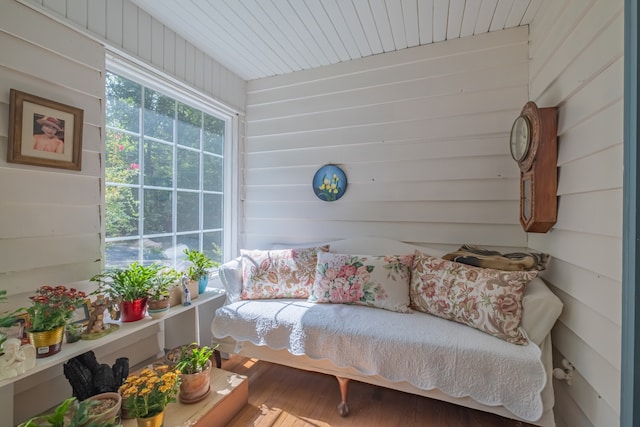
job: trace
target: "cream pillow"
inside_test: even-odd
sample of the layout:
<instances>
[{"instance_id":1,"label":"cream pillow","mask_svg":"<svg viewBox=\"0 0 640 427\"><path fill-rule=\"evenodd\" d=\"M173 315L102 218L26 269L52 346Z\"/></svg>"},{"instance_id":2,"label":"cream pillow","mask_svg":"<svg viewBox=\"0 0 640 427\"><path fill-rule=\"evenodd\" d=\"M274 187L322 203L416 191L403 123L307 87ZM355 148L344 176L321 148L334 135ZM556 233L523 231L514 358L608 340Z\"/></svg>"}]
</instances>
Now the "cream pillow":
<instances>
[{"instance_id":1,"label":"cream pillow","mask_svg":"<svg viewBox=\"0 0 640 427\"><path fill-rule=\"evenodd\" d=\"M504 271L475 267L438 258L416 250L413 264L410 291L411 304L414 309L467 325L514 344L526 345L528 341L520 326L522 315L522 300L526 285L537 276L538 271Z\"/></svg>"},{"instance_id":2,"label":"cream pillow","mask_svg":"<svg viewBox=\"0 0 640 427\"><path fill-rule=\"evenodd\" d=\"M328 251L329 245L319 247L299 248L276 250L241 250L242 266L242 284L241 299L308 298L310 294L310 289L314 281L317 258L317 252Z\"/></svg>"}]
</instances>

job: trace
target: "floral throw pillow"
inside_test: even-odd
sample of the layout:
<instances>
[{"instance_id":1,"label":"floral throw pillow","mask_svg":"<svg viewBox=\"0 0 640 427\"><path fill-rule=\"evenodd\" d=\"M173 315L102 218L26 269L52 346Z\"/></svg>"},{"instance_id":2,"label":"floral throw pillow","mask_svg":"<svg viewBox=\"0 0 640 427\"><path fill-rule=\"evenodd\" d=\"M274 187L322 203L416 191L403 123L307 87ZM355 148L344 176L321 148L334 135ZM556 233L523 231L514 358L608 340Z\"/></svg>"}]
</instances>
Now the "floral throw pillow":
<instances>
[{"instance_id":1,"label":"floral throw pillow","mask_svg":"<svg viewBox=\"0 0 640 427\"><path fill-rule=\"evenodd\" d=\"M414 309L467 325L514 344L525 345L529 342L520 328L522 313L522 300L526 285L537 276L538 271L503 271L471 266L438 258L416 251L413 264L410 292L411 305Z\"/></svg>"},{"instance_id":2,"label":"floral throw pillow","mask_svg":"<svg viewBox=\"0 0 640 427\"><path fill-rule=\"evenodd\" d=\"M329 251L329 245L319 247L273 250L241 250L242 268L242 284L241 299L309 298L310 290L314 280L318 251Z\"/></svg>"},{"instance_id":3,"label":"floral throw pillow","mask_svg":"<svg viewBox=\"0 0 640 427\"><path fill-rule=\"evenodd\" d=\"M411 312L409 305L409 288L411 267L414 255L398 255L380 256L319 253L315 279L309 301L323 303L347 303L370 306L403 313Z\"/></svg>"}]
</instances>

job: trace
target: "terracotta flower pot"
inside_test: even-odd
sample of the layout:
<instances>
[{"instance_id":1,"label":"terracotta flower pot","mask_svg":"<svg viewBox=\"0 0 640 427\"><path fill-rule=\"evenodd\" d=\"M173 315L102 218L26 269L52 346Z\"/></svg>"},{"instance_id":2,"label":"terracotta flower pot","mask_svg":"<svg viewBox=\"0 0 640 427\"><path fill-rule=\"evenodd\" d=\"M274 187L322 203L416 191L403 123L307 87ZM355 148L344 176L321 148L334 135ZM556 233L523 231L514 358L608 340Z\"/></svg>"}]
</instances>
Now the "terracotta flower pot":
<instances>
[{"instance_id":1,"label":"terracotta flower pot","mask_svg":"<svg viewBox=\"0 0 640 427\"><path fill-rule=\"evenodd\" d=\"M147 305L147 297L131 301L122 301L120 304L120 309L121 315L120 320L123 322L131 322L140 320L144 318L146 313Z\"/></svg>"},{"instance_id":2,"label":"terracotta flower pot","mask_svg":"<svg viewBox=\"0 0 640 427\"><path fill-rule=\"evenodd\" d=\"M30 341L36 349L36 358L42 358L57 354L61 350L64 333L64 326L60 327L50 331L32 332L27 332Z\"/></svg>"},{"instance_id":3,"label":"terracotta flower pot","mask_svg":"<svg viewBox=\"0 0 640 427\"><path fill-rule=\"evenodd\" d=\"M195 403L200 401L208 395L210 391L210 378L212 366L212 362L208 359L207 363L207 367L201 372L193 374L181 374L181 382L180 386L179 399L181 403Z\"/></svg>"}]
</instances>

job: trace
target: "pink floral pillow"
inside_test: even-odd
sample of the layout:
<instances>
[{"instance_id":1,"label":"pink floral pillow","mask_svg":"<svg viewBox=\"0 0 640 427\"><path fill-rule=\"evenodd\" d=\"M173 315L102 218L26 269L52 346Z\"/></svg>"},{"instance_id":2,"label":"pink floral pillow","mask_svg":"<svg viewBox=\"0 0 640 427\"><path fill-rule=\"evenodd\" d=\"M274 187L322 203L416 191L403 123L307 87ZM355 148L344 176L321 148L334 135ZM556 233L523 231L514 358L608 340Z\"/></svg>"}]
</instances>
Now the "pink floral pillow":
<instances>
[{"instance_id":1,"label":"pink floral pillow","mask_svg":"<svg viewBox=\"0 0 640 427\"><path fill-rule=\"evenodd\" d=\"M409 288L411 267L414 255L394 255L386 256L352 255L328 253L319 253L315 279L309 302L347 303L370 306L405 313L411 312L409 305Z\"/></svg>"},{"instance_id":2,"label":"pink floral pillow","mask_svg":"<svg viewBox=\"0 0 640 427\"><path fill-rule=\"evenodd\" d=\"M524 345L529 342L520 328L522 313L522 300L526 285L537 276L538 271L504 271L475 267L438 258L416 251L413 264L410 292L411 305L414 309L467 325L514 344Z\"/></svg>"},{"instance_id":3,"label":"pink floral pillow","mask_svg":"<svg viewBox=\"0 0 640 427\"><path fill-rule=\"evenodd\" d=\"M241 250L242 266L242 284L241 299L309 298L310 290L314 280L318 251L329 251L329 245L318 247L275 250Z\"/></svg>"}]
</instances>

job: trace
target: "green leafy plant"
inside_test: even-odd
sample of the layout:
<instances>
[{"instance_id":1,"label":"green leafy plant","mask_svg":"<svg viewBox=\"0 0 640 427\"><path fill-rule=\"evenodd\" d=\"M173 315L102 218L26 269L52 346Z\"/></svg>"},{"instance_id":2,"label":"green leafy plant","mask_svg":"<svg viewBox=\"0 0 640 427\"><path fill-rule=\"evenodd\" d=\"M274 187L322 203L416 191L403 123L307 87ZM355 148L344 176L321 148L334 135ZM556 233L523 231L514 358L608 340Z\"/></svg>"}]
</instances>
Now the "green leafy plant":
<instances>
[{"instance_id":1,"label":"green leafy plant","mask_svg":"<svg viewBox=\"0 0 640 427\"><path fill-rule=\"evenodd\" d=\"M149 297L155 300L161 300L169 297L169 290L171 286L179 280L181 276L179 272L172 268L165 268L158 272L152 281L152 283L148 293Z\"/></svg>"},{"instance_id":2,"label":"green leafy plant","mask_svg":"<svg viewBox=\"0 0 640 427\"><path fill-rule=\"evenodd\" d=\"M206 368L207 363L217 346L213 348L208 346L198 346L196 342L190 345L182 347L180 356L176 364L176 369L182 374L194 374L202 371Z\"/></svg>"},{"instance_id":3,"label":"green leafy plant","mask_svg":"<svg viewBox=\"0 0 640 427\"><path fill-rule=\"evenodd\" d=\"M154 263L148 266L144 266L138 262L134 262L126 268L118 268L110 269L98 275L93 276L90 281L98 282L101 285L99 291L106 294L116 301L132 301L143 298L148 297L150 291L153 286L156 277L163 268L160 264Z\"/></svg>"},{"instance_id":4,"label":"green leafy plant","mask_svg":"<svg viewBox=\"0 0 640 427\"><path fill-rule=\"evenodd\" d=\"M22 309L28 313L31 323L28 331L35 332L50 331L66 325L71 318L74 311L79 305L83 303L87 296L84 292L71 288L67 288L61 285L54 287L45 285L36 290L36 294L30 297L31 303L29 307Z\"/></svg>"},{"instance_id":5,"label":"green leafy plant","mask_svg":"<svg viewBox=\"0 0 640 427\"><path fill-rule=\"evenodd\" d=\"M52 414L37 416L18 426L21 427L115 427L122 426L114 419L103 421L98 421L92 420L91 408L98 403L95 401L90 401L86 400L74 405L76 398L72 397L65 400L57 406Z\"/></svg>"},{"instance_id":6,"label":"green leafy plant","mask_svg":"<svg viewBox=\"0 0 640 427\"><path fill-rule=\"evenodd\" d=\"M6 313L0 315L0 327L10 327L18 320L14 313ZM7 291L5 290L0 290L0 303L7 302L8 298L6 297Z\"/></svg>"},{"instance_id":7,"label":"green leafy plant","mask_svg":"<svg viewBox=\"0 0 640 427\"><path fill-rule=\"evenodd\" d=\"M198 281L200 277L207 275L208 273L207 269L211 268L216 266L216 263L202 252L192 249L185 249L184 252L191 264L188 268L187 274L191 280Z\"/></svg>"}]
</instances>

